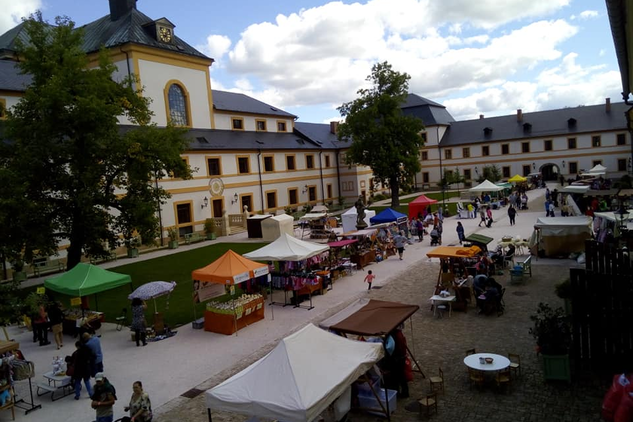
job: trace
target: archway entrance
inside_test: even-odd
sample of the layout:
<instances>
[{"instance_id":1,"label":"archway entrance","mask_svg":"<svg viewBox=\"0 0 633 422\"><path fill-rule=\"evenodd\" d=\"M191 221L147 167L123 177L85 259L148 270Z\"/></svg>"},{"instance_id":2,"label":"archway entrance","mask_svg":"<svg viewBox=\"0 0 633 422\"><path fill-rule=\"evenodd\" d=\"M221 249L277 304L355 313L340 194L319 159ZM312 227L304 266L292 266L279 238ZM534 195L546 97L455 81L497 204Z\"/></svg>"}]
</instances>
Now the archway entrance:
<instances>
[{"instance_id":1,"label":"archway entrance","mask_svg":"<svg viewBox=\"0 0 633 422\"><path fill-rule=\"evenodd\" d=\"M560 168L555 164L546 164L542 166L541 165L540 170L541 174L544 181L557 181L560 173Z\"/></svg>"}]
</instances>

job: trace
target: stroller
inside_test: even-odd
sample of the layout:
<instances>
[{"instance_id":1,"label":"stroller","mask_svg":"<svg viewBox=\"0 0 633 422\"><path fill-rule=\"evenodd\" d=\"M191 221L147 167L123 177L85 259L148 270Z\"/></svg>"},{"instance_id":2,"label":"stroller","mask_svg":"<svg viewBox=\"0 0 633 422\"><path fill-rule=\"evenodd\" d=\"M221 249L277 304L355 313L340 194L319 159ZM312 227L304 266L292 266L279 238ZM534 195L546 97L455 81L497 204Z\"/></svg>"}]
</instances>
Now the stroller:
<instances>
[{"instance_id":1,"label":"stroller","mask_svg":"<svg viewBox=\"0 0 633 422\"><path fill-rule=\"evenodd\" d=\"M440 245L440 236L438 230L434 228L430 233L431 241L430 245L432 246L436 246Z\"/></svg>"}]
</instances>

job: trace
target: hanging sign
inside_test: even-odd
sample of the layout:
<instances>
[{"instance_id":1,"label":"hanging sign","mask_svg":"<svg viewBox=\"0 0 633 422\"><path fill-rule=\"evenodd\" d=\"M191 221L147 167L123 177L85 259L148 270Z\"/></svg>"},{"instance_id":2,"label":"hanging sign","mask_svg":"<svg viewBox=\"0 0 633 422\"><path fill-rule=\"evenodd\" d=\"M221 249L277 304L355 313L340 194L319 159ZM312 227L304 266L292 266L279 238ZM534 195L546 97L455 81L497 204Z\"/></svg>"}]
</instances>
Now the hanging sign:
<instances>
[{"instance_id":1,"label":"hanging sign","mask_svg":"<svg viewBox=\"0 0 633 422\"><path fill-rule=\"evenodd\" d=\"M230 287L230 295L233 295L231 296L235 295L235 287L236 286L232 285Z\"/></svg>"},{"instance_id":2,"label":"hanging sign","mask_svg":"<svg viewBox=\"0 0 633 422\"><path fill-rule=\"evenodd\" d=\"M45 293L45 287L37 287L36 292L39 295L44 295Z\"/></svg>"},{"instance_id":3,"label":"hanging sign","mask_svg":"<svg viewBox=\"0 0 633 422\"><path fill-rule=\"evenodd\" d=\"M200 303L216 297L221 296L225 294L225 289L223 284L214 283L208 282L202 282L195 280L193 284L193 299L194 303Z\"/></svg>"},{"instance_id":4,"label":"hanging sign","mask_svg":"<svg viewBox=\"0 0 633 422\"><path fill-rule=\"evenodd\" d=\"M254 275L255 277L259 277L264 275L269 274L269 270L268 266L264 266L266 267L262 267L254 269Z\"/></svg>"},{"instance_id":5,"label":"hanging sign","mask_svg":"<svg viewBox=\"0 0 633 422\"><path fill-rule=\"evenodd\" d=\"M234 284L238 284L250 279L250 276L248 271L234 276L233 277L233 282ZM230 284L230 281L227 281L227 284Z\"/></svg>"},{"instance_id":6,"label":"hanging sign","mask_svg":"<svg viewBox=\"0 0 633 422\"><path fill-rule=\"evenodd\" d=\"M82 301L81 302L81 297L74 297L70 299L70 302L71 306L76 306L81 305Z\"/></svg>"}]
</instances>

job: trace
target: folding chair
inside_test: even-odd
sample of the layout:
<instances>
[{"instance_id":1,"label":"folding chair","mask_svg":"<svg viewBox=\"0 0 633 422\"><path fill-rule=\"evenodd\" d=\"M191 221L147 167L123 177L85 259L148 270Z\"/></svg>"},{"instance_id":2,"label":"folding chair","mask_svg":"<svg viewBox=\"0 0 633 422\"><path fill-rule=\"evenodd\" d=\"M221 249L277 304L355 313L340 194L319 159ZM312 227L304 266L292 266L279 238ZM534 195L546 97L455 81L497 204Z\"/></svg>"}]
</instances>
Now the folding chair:
<instances>
[{"instance_id":1,"label":"folding chair","mask_svg":"<svg viewBox=\"0 0 633 422\"><path fill-rule=\"evenodd\" d=\"M115 318L117 325L116 324L116 329L117 331L121 331L124 326L126 325L127 321L127 308L123 308L122 311L121 315Z\"/></svg>"}]
</instances>

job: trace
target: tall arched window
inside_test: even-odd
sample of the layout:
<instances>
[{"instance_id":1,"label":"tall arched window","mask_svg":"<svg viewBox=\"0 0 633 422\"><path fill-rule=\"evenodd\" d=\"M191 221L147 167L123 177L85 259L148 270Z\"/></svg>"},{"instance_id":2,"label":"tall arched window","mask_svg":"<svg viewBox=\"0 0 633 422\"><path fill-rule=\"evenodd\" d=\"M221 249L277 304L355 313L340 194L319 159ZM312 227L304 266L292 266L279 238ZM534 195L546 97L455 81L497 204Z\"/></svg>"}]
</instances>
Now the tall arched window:
<instances>
[{"instance_id":1,"label":"tall arched window","mask_svg":"<svg viewBox=\"0 0 633 422\"><path fill-rule=\"evenodd\" d=\"M169 88L168 93L168 100L170 119L173 124L179 126L187 126L189 122L187 111L186 98L182 87L176 84L172 84Z\"/></svg>"}]
</instances>

